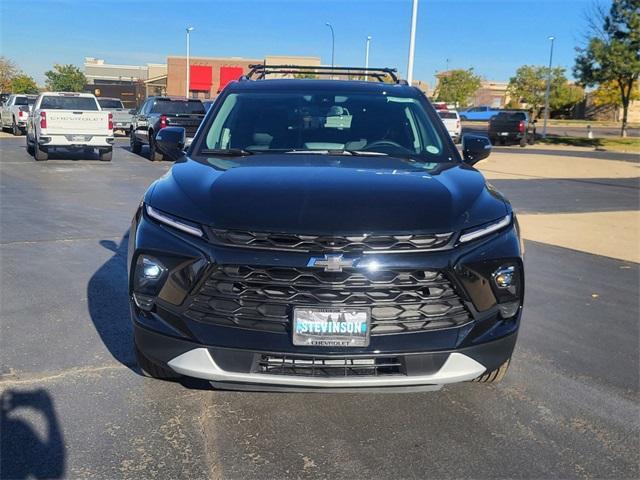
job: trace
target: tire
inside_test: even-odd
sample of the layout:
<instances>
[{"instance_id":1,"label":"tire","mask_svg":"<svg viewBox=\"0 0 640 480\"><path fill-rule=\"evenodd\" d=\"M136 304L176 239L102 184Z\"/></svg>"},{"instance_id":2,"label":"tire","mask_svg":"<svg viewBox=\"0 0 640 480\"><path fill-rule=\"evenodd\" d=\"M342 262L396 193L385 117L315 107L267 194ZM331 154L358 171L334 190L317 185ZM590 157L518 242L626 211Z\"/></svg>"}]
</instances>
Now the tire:
<instances>
[{"instance_id":1,"label":"tire","mask_svg":"<svg viewBox=\"0 0 640 480\"><path fill-rule=\"evenodd\" d=\"M527 142L530 145L534 145L535 143L535 133L533 133L529 135Z\"/></svg>"},{"instance_id":2,"label":"tire","mask_svg":"<svg viewBox=\"0 0 640 480\"><path fill-rule=\"evenodd\" d=\"M48 151L45 146L44 148L39 146L36 141L36 143L34 147L34 156L36 161L47 161L48 159Z\"/></svg>"},{"instance_id":3,"label":"tire","mask_svg":"<svg viewBox=\"0 0 640 480\"><path fill-rule=\"evenodd\" d=\"M26 145L27 153L32 156L36 153L35 152L34 146L29 140L29 138L28 133L25 138L26 138Z\"/></svg>"},{"instance_id":4,"label":"tire","mask_svg":"<svg viewBox=\"0 0 640 480\"><path fill-rule=\"evenodd\" d=\"M164 159L164 155L160 152L157 149L155 140L152 133L150 133L149 138L149 151L150 149L149 157L151 161L163 161Z\"/></svg>"},{"instance_id":5,"label":"tire","mask_svg":"<svg viewBox=\"0 0 640 480\"><path fill-rule=\"evenodd\" d=\"M483 383L496 383L502 380L505 376L508 370L510 362L510 358L499 367L491 371L485 373L473 380L474 382Z\"/></svg>"},{"instance_id":6,"label":"tire","mask_svg":"<svg viewBox=\"0 0 640 480\"><path fill-rule=\"evenodd\" d=\"M112 159L113 152L113 148L111 147L107 149L99 149L99 160L102 161L111 161Z\"/></svg>"},{"instance_id":7,"label":"tire","mask_svg":"<svg viewBox=\"0 0 640 480\"><path fill-rule=\"evenodd\" d=\"M16 136L20 136L22 133L21 129L18 126L15 122L15 121L16 120L12 121L12 125L11 130L13 135Z\"/></svg>"},{"instance_id":8,"label":"tire","mask_svg":"<svg viewBox=\"0 0 640 480\"><path fill-rule=\"evenodd\" d=\"M134 345L136 359L139 367L143 375L152 378L164 380L175 380L183 377L172 370L158 365L152 362L142 354L136 345Z\"/></svg>"},{"instance_id":9,"label":"tire","mask_svg":"<svg viewBox=\"0 0 640 480\"><path fill-rule=\"evenodd\" d=\"M519 142L519 146L522 148L526 147L527 141L527 137L525 136L521 138Z\"/></svg>"},{"instance_id":10,"label":"tire","mask_svg":"<svg viewBox=\"0 0 640 480\"><path fill-rule=\"evenodd\" d=\"M133 130L131 130L129 135L130 139L130 145L131 151L135 154L140 154L142 149L142 145L139 141L135 139L135 136Z\"/></svg>"}]
</instances>

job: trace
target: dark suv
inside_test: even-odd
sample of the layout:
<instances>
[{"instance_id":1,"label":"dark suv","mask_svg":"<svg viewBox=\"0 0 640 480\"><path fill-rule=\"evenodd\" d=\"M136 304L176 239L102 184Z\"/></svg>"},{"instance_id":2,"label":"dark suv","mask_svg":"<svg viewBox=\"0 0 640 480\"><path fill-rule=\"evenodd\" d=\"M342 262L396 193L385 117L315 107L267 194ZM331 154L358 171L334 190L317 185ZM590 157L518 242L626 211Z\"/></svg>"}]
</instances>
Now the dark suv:
<instances>
[{"instance_id":1,"label":"dark suv","mask_svg":"<svg viewBox=\"0 0 640 480\"><path fill-rule=\"evenodd\" d=\"M196 99L187 99L183 97L149 97L132 119L130 135L130 145L133 152L139 154L144 144L149 144L149 158L153 161L162 161L164 156L157 148L155 137L162 128L173 126L181 127L185 129L187 144L191 142L205 114L205 109L201 101Z\"/></svg>"},{"instance_id":2,"label":"dark suv","mask_svg":"<svg viewBox=\"0 0 640 480\"><path fill-rule=\"evenodd\" d=\"M522 252L517 221L508 201L471 165L487 156L491 148L487 137L464 135L460 155L432 106L420 91L399 80L394 83L305 79L260 79L268 74L293 71L256 65L251 75L227 86L208 113L187 154L183 152L185 134L181 128L165 128L157 134L158 147L177 163L148 189L132 222L128 259L131 308L138 361L143 371L156 378L199 377L219 388L265 390L429 390L460 381L494 382L505 375L515 344L521 316L524 287ZM393 71L381 70L395 80Z\"/></svg>"}]
</instances>

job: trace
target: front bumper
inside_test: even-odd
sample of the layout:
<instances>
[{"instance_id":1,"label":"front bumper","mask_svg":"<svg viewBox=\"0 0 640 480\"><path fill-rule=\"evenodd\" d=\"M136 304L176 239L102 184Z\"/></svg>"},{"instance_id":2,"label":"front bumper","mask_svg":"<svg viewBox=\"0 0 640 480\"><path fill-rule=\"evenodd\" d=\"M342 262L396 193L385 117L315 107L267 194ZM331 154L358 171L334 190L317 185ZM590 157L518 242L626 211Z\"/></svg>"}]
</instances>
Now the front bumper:
<instances>
[{"instance_id":1,"label":"front bumper","mask_svg":"<svg viewBox=\"0 0 640 480\"><path fill-rule=\"evenodd\" d=\"M134 329L136 346L152 361L169 367L176 373L209 381L218 388L256 390L295 390L306 391L327 390L345 392L365 390L402 391L438 390L442 385L473 380L487 371L497 368L510 358L516 342L517 332L494 341L460 349L431 352L414 352L397 355L401 368L398 374L369 376L347 375L330 377L265 373L259 367L261 358L268 356L285 357L280 352L271 352L209 347L149 330L136 323ZM372 360L389 354L369 355L326 355L313 357L325 361Z\"/></svg>"}]
</instances>

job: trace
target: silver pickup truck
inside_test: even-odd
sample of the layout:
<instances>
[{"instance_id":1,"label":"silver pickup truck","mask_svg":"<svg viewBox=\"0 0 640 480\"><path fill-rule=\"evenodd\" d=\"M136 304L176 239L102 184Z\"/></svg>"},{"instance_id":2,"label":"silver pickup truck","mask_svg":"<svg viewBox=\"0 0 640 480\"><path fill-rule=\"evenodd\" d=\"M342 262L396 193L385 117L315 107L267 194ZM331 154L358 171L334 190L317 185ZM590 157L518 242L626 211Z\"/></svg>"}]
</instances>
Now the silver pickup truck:
<instances>
[{"instance_id":1,"label":"silver pickup truck","mask_svg":"<svg viewBox=\"0 0 640 480\"><path fill-rule=\"evenodd\" d=\"M125 134L129 135L132 122L132 115L131 110L125 108L121 100L116 98L99 97L97 99L102 111L107 111L113 113L113 125L114 131L119 130L123 131Z\"/></svg>"}]
</instances>

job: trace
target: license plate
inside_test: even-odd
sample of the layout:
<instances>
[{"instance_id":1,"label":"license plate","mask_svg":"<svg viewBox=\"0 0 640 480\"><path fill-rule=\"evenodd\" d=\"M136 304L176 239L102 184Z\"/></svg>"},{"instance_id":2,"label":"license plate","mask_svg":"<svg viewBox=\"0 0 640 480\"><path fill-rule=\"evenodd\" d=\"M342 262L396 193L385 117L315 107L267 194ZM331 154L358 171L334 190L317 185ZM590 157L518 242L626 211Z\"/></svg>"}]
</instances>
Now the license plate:
<instances>
[{"instance_id":1,"label":"license plate","mask_svg":"<svg viewBox=\"0 0 640 480\"><path fill-rule=\"evenodd\" d=\"M123 124L121 123L116 123L116 126L123 126Z\"/></svg>"},{"instance_id":2,"label":"license plate","mask_svg":"<svg viewBox=\"0 0 640 480\"><path fill-rule=\"evenodd\" d=\"M353 308L310 308L303 307L293 309L293 344L301 346L328 346L351 347L363 347L369 345L370 337L370 310Z\"/></svg>"},{"instance_id":3,"label":"license plate","mask_svg":"<svg viewBox=\"0 0 640 480\"><path fill-rule=\"evenodd\" d=\"M86 140L86 137L81 135L73 135L71 138L72 141L80 141L82 142Z\"/></svg>"},{"instance_id":4,"label":"license plate","mask_svg":"<svg viewBox=\"0 0 640 480\"><path fill-rule=\"evenodd\" d=\"M500 132L499 135L502 136L507 136L510 134L507 132Z\"/></svg>"}]
</instances>

